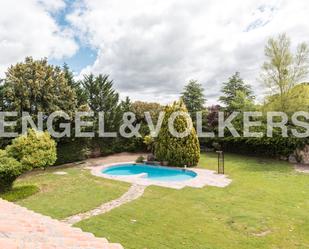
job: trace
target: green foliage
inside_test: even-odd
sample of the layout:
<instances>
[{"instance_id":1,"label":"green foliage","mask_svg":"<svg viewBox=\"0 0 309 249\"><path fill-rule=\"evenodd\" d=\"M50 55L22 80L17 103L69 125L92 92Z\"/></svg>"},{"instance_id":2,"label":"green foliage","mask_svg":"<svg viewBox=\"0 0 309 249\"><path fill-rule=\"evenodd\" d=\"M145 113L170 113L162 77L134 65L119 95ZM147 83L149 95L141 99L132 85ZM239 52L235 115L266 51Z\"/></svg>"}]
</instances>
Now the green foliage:
<instances>
[{"instance_id":1,"label":"green foliage","mask_svg":"<svg viewBox=\"0 0 309 249\"><path fill-rule=\"evenodd\" d=\"M114 108L118 106L119 96L113 88L113 81L109 79L109 75L100 75L96 77L92 74L88 75L85 75L82 84L85 90L88 100L88 104L92 111L98 112L101 111L110 111L114 109Z\"/></svg>"},{"instance_id":2,"label":"green foliage","mask_svg":"<svg viewBox=\"0 0 309 249\"><path fill-rule=\"evenodd\" d=\"M75 110L76 102L76 95L74 90L69 86L64 74L60 68L49 65L46 59L39 60L35 60L28 56L23 63L18 63L15 65L10 67L6 73L6 75L3 92L4 105L3 109L7 111L29 112L31 116L37 115L37 112L44 112L45 114L49 114L55 111L62 110L70 115Z\"/></svg>"},{"instance_id":3,"label":"green foliage","mask_svg":"<svg viewBox=\"0 0 309 249\"><path fill-rule=\"evenodd\" d=\"M144 156L140 156L134 161L137 163L143 163L144 159L145 160Z\"/></svg>"},{"instance_id":4,"label":"green foliage","mask_svg":"<svg viewBox=\"0 0 309 249\"><path fill-rule=\"evenodd\" d=\"M234 111L244 112L247 111L255 111L256 108L251 97L250 99L245 92L237 90L235 96L230 103L230 109Z\"/></svg>"},{"instance_id":5,"label":"green foliage","mask_svg":"<svg viewBox=\"0 0 309 249\"><path fill-rule=\"evenodd\" d=\"M92 111L96 113L100 112L104 112L104 127L105 131L109 131L109 132L118 130L121 119L121 111L119 103L119 95L113 88L113 81L109 79L109 75L100 75L96 77L92 74L84 76L82 83L87 99L88 105ZM94 128L98 127L98 120L96 119Z\"/></svg>"},{"instance_id":6,"label":"green foliage","mask_svg":"<svg viewBox=\"0 0 309 249\"><path fill-rule=\"evenodd\" d=\"M168 120L172 113L179 111L182 112L188 112L183 101L178 101L180 102L175 102L171 105L164 108L165 116L155 144L155 155L158 160L163 161L167 161L169 165L176 166L182 166L186 165L190 167L191 166L196 166L199 160L200 156L200 152L199 141L194 127L192 127L189 135L185 137L181 138L175 137L169 132L168 124ZM185 131L187 127L186 117L180 115L175 119L174 126L176 131L180 133Z\"/></svg>"},{"instance_id":7,"label":"green foliage","mask_svg":"<svg viewBox=\"0 0 309 249\"><path fill-rule=\"evenodd\" d=\"M252 90L250 85L246 85L241 77L239 72L237 72L229 78L228 82L223 83L223 87L222 87L221 91L223 94L223 96L220 96L219 101L223 103L226 107L227 111L234 111L233 108L233 102L237 96L237 93L239 96L240 92L242 93L242 97L248 100L253 100Z\"/></svg>"},{"instance_id":8,"label":"green foliage","mask_svg":"<svg viewBox=\"0 0 309 249\"><path fill-rule=\"evenodd\" d=\"M186 85L182 94L182 98L190 114L192 119L195 120L196 118L196 112L204 110L204 105L206 101L206 99L204 93L204 89L201 84L200 84L195 80L190 80L188 84Z\"/></svg>"},{"instance_id":9,"label":"green foliage","mask_svg":"<svg viewBox=\"0 0 309 249\"><path fill-rule=\"evenodd\" d=\"M294 54L291 50L291 42L289 38L286 34L280 34L278 37L269 39L265 47L265 56L267 57L267 61L262 66L261 78L272 93L276 93L279 94L280 102L280 111L286 111L289 105L288 101L289 97L289 92L293 87L307 76L309 71L309 49L306 43L300 43L297 48L297 50Z\"/></svg>"},{"instance_id":10,"label":"green foliage","mask_svg":"<svg viewBox=\"0 0 309 249\"><path fill-rule=\"evenodd\" d=\"M15 187L8 191L2 194L0 194L0 198L13 202L21 200L26 198L30 196L35 194L35 193L39 192L39 188L35 185L25 185L23 186L19 186Z\"/></svg>"},{"instance_id":11,"label":"green foliage","mask_svg":"<svg viewBox=\"0 0 309 249\"><path fill-rule=\"evenodd\" d=\"M4 111L5 104L4 97L4 90L3 79L0 79L0 111Z\"/></svg>"},{"instance_id":12,"label":"green foliage","mask_svg":"<svg viewBox=\"0 0 309 249\"><path fill-rule=\"evenodd\" d=\"M135 114L136 118L136 123L140 124L140 133L143 137L149 134L150 132L145 115L145 111L149 113L153 123L156 124L157 120L158 122L159 112L163 110L163 106L162 106L158 103L150 102L136 101L132 103L130 112L131 111ZM142 145L143 143L143 139L140 139L141 143Z\"/></svg>"},{"instance_id":13,"label":"green foliage","mask_svg":"<svg viewBox=\"0 0 309 249\"><path fill-rule=\"evenodd\" d=\"M201 144L209 148L213 147L213 143L219 144L223 150L227 152L231 152L246 155L257 155L271 157L277 157L284 156L286 157L293 153L297 148L303 148L306 143L308 143L308 139L299 138L293 137L289 137L285 138L278 134L274 134L274 137L263 137L259 138L253 137L232 137L230 136L222 138L210 138L202 142Z\"/></svg>"},{"instance_id":14,"label":"green foliage","mask_svg":"<svg viewBox=\"0 0 309 249\"><path fill-rule=\"evenodd\" d=\"M142 197L118 208L107 214L95 216L82 221L75 225L84 231L91 232L100 237L107 237L112 241L120 242L125 249L139 249L143 248L154 249L267 249L308 249L309 240L308 213L309 175L296 173L291 165L285 162L274 160L270 160L264 157L259 158L225 153L225 167L226 173L233 182L225 188L209 187L200 189L192 188L184 188L176 191L170 188L150 187ZM217 155L213 153L201 154L199 167L217 171ZM133 217L137 222L132 222ZM122 232L118 233L121 226Z\"/></svg>"},{"instance_id":15,"label":"green foliage","mask_svg":"<svg viewBox=\"0 0 309 249\"><path fill-rule=\"evenodd\" d=\"M104 112L104 132L118 132L122 119L122 114L129 109L131 104L129 98L119 103L119 95L113 87L113 81L109 79L109 75L102 75L94 76L93 74L89 74L84 76L84 78L81 82L87 99L87 104L91 110L96 114L99 112ZM94 138L91 141L91 146L95 151L96 156L109 154L115 152L114 148L116 147L117 139L113 138L99 137L97 132ZM96 115L93 119L94 126L93 127L93 131L98 132L99 122L99 117Z\"/></svg>"},{"instance_id":16,"label":"green foliage","mask_svg":"<svg viewBox=\"0 0 309 249\"><path fill-rule=\"evenodd\" d=\"M69 66L65 63L62 68L62 70L64 74L65 79L66 79L68 84L75 92L76 93L77 107L79 107L86 104L87 102L87 97L83 88L82 87L81 81L76 81L74 78L73 72L70 70Z\"/></svg>"},{"instance_id":17,"label":"green foliage","mask_svg":"<svg viewBox=\"0 0 309 249\"><path fill-rule=\"evenodd\" d=\"M14 181L23 173L23 168L20 162L19 162L15 159L9 156L4 150L0 150L0 192L5 192L11 189Z\"/></svg>"},{"instance_id":18,"label":"green foliage","mask_svg":"<svg viewBox=\"0 0 309 249\"><path fill-rule=\"evenodd\" d=\"M38 174L30 174L17 180L12 191L21 186L30 185L35 185L39 187L39 189L43 190L27 198L17 201L17 204L39 213L58 219L63 219L74 214L81 213L94 209L102 204L118 198L127 191L130 186L128 183L117 181L107 179L93 176L89 170L84 170L83 167L69 167L60 169L68 174L64 176L59 176L52 173L60 170L51 168Z\"/></svg>"},{"instance_id":19,"label":"green foliage","mask_svg":"<svg viewBox=\"0 0 309 249\"><path fill-rule=\"evenodd\" d=\"M129 97L126 97L126 99L121 101L120 106L121 111L122 113L131 111L132 105L131 101Z\"/></svg>"},{"instance_id":20,"label":"green foliage","mask_svg":"<svg viewBox=\"0 0 309 249\"><path fill-rule=\"evenodd\" d=\"M149 112L153 122L157 121L160 111L162 111L163 108L159 103L151 102L136 101L132 103L131 110L136 116L137 122L139 122L146 125L145 112Z\"/></svg>"},{"instance_id":21,"label":"green foliage","mask_svg":"<svg viewBox=\"0 0 309 249\"><path fill-rule=\"evenodd\" d=\"M57 158L56 149L56 144L54 140L50 136L48 132L39 132L29 128L27 134L22 135L18 137L13 140L11 145L7 146L6 150L9 156L13 157L21 163L25 169L30 170L34 168L45 168L54 164Z\"/></svg>"},{"instance_id":22,"label":"green foliage","mask_svg":"<svg viewBox=\"0 0 309 249\"><path fill-rule=\"evenodd\" d=\"M154 152L153 151L155 143L155 141L154 137L153 137L150 135L146 135L143 140L144 144L148 145L147 146L148 151Z\"/></svg>"},{"instance_id":23,"label":"green foliage","mask_svg":"<svg viewBox=\"0 0 309 249\"><path fill-rule=\"evenodd\" d=\"M90 140L86 138L75 138L64 142L60 143L57 144L57 160L55 163L56 165L60 165L62 164L75 162L84 160L89 157L91 151L90 146Z\"/></svg>"},{"instance_id":24,"label":"green foliage","mask_svg":"<svg viewBox=\"0 0 309 249\"><path fill-rule=\"evenodd\" d=\"M244 132L243 131L243 113L246 112L251 112L256 111L256 107L254 103L253 102L252 98L248 97L245 92L237 90L234 99L232 99L228 108L229 111L236 111L240 113L232 122L232 123L237 131L240 133Z\"/></svg>"},{"instance_id":25,"label":"green foliage","mask_svg":"<svg viewBox=\"0 0 309 249\"><path fill-rule=\"evenodd\" d=\"M286 100L286 105L285 109L286 113L291 114L298 111L308 111L309 109L309 83L303 83L295 86L286 94L288 94L288 98ZM282 111L281 100L279 93L271 96L267 97L262 109L264 112L271 111Z\"/></svg>"}]
</instances>

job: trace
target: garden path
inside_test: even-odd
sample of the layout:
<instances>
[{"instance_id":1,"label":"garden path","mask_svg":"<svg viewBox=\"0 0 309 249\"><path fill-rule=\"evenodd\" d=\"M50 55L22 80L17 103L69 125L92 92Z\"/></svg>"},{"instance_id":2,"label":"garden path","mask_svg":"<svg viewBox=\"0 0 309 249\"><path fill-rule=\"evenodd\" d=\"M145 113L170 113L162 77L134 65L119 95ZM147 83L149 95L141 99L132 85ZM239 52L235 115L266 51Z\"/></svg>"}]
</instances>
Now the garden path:
<instances>
[{"instance_id":1,"label":"garden path","mask_svg":"<svg viewBox=\"0 0 309 249\"><path fill-rule=\"evenodd\" d=\"M74 224L80 221L91 217L94 216L106 213L112 210L113 209L118 207L124 204L132 201L138 198L143 195L146 186L139 185L133 184L126 193L125 193L120 197L119 198L106 203L104 203L100 206L96 208L86 212L77 214L66 218L62 221L70 224Z\"/></svg>"}]
</instances>

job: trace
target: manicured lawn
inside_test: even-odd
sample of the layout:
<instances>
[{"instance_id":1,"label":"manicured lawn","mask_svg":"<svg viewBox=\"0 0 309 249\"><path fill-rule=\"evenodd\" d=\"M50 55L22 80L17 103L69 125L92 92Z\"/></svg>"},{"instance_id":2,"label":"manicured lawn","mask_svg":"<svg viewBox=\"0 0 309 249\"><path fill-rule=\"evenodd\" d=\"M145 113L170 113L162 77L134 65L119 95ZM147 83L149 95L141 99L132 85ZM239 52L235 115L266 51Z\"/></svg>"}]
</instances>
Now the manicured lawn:
<instances>
[{"instance_id":1,"label":"manicured lawn","mask_svg":"<svg viewBox=\"0 0 309 249\"><path fill-rule=\"evenodd\" d=\"M57 169L52 169L33 174L28 175L22 178L17 181L12 192L7 193L2 197L9 200L20 199L21 194L27 196L27 192L32 191L36 193L27 198L21 200L17 200L17 203L35 211L55 218L61 219L80 212L87 211L96 207L103 203L119 197L129 188L129 184L109 180L96 177L91 175L89 170L84 170L79 167L73 167L75 168ZM56 175L52 173L55 171L63 171L69 173L66 175ZM39 192L36 188L30 185L38 186Z\"/></svg>"},{"instance_id":2,"label":"manicured lawn","mask_svg":"<svg viewBox=\"0 0 309 249\"><path fill-rule=\"evenodd\" d=\"M290 164L280 161L270 160L234 155L226 155L226 172L233 180L232 184L226 188L206 187L202 189L187 188L178 190L156 187L147 187L144 196L137 200L119 207L108 213L88 219L76 224L84 230L106 238L113 242L119 242L127 249L251 249L255 248L284 249L302 249L309 248L309 175L296 173ZM118 197L128 189L129 185L122 182L109 180L91 176L89 170L83 170L79 167L49 170L29 175L18 180L14 191L1 196L11 200L25 198L16 202L38 212L57 218L63 218L76 213L92 209L102 203ZM203 154L199 166L211 169L216 169L216 154ZM51 173L56 170L66 171L68 175L56 175ZM38 188L28 187L35 184Z\"/></svg>"},{"instance_id":3,"label":"manicured lawn","mask_svg":"<svg viewBox=\"0 0 309 249\"><path fill-rule=\"evenodd\" d=\"M127 249L224 249L277 248L302 249L309 248L309 176L295 172L289 163L272 160L262 160L254 158L232 155L226 155L226 170L234 182L227 188L208 187L201 189L188 188L181 190L175 190L157 187L149 187L142 198L113 210L109 213L88 219L76 224L84 230L92 232L96 235L105 237L113 241L120 242ZM200 163L201 167L215 169L216 163L216 156L212 154L203 155Z\"/></svg>"}]
</instances>

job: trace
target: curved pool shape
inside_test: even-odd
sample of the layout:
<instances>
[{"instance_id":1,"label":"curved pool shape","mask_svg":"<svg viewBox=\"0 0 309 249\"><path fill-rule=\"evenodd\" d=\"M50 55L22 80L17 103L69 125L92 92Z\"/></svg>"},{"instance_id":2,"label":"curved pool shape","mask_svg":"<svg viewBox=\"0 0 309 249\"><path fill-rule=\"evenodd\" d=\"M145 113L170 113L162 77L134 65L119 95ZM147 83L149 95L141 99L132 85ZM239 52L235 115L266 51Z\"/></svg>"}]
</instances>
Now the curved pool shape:
<instances>
[{"instance_id":1,"label":"curved pool shape","mask_svg":"<svg viewBox=\"0 0 309 249\"><path fill-rule=\"evenodd\" d=\"M145 173L145 177L152 180L163 181L179 181L190 180L198 175L193 171L174 168L170 168L166 167L141 164L120 164L122 165L112 166L102 170L102 173L113 176L125 176L136 175L140 174Z\"/></svg>"}]
</instances>

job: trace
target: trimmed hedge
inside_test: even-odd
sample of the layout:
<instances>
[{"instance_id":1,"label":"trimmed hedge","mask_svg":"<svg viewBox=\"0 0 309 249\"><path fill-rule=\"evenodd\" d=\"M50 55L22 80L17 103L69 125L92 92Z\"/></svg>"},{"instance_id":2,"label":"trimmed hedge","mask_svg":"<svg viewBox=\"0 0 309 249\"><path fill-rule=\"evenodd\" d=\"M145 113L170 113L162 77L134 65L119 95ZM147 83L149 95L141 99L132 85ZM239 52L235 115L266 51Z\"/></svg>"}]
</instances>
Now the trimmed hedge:
<instances>
[{"instance_id":1,"label":"trimmed hedge","mask_svg":"<svg viewBox=\"0 0 309 249\"><path fill-rule=\"evenodd\" d=\"M57 160L55 164L58 165L80 161L84 160L85 159L89 156L90 152L89 143L88 139L84 138L75 138L70 141L59 143L57 145Z\"/></svg>"},{"instance_id":2,"label":"trimmed hedge","mask_svg":"<svg viewBox=\"0 0 309 249\"><path fill-rule=\"evenodd\" d=\"M240 154L255 155L262 155L271 157L288 156L294 152L298 148L303 148L306 143L308 143L308 139L291 137L285 138L280 136L276 136L272 138L267 137L257 138L246 138L242 137L236 138L237 137L214 138L209 138L201 140L201 145L209 148L213 147L213 143L215 142L220 144L222 149L227 152L231 152Z\"/></svg>"}]
</instances>

